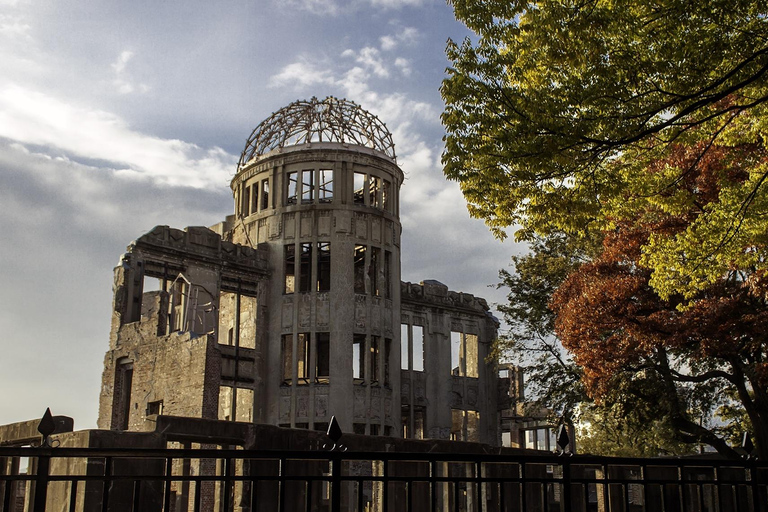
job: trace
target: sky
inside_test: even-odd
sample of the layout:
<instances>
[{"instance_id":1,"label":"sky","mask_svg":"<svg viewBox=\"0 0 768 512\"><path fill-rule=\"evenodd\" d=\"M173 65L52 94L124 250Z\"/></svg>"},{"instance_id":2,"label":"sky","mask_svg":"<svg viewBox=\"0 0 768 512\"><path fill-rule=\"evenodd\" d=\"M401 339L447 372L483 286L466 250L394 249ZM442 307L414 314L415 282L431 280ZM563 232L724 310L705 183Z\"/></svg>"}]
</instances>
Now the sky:
<instances>
[{"instance_id":1,"label":"sky","mask_svg":"<svg viewBox=\"0 0 768 512\"><path fill-rule=\"evenodd\" d=\"M0 345L0 425L40 417L49 406L54 414L73 416L76 429L95 428L103 360L108 346L114 268L129 242L157 226L213 225L234 211L230 182L246 140L258 122L295 100L331 96L349 99L379 117L392 132L399 164L407 177L401 189L402 280L438 279L453 290L472 293L496 304L504 300L503 290L495 290L499 272L523 246L495 240L480 220L470 219L457 183L445 181L440 164L442 141L440 84L448 64L444 52L447 39L461 40L469 34L444 0L163 0L0 0Z\"/></svg>"}]
</instances>

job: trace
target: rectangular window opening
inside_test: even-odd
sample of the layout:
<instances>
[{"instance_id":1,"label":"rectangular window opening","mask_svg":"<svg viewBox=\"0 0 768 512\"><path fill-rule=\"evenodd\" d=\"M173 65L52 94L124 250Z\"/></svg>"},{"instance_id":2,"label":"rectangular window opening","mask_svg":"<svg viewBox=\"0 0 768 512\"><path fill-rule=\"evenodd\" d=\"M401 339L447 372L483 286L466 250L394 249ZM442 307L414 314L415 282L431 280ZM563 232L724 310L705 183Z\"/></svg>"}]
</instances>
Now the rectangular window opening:
<instances>
[{"instance_id":1,"label":"rectangular window opening","mask_svg":"<svg viewBox=\"0 0 768 512\"><path fill-rule=\"evenodd\" d=\"M354 204L365 204L366 186L366 175L363 173L354 172L353 195L353 200Z\"/></svg>"},{"instance_id":2,"label":"rectangular window opening","mask_svg":"<svg viewBox=\"0 0 768 512\"><path fill-rule=\"evenodd\" d=\"M298 185L298 172L287 172L287 186L286 201L286 205L292 205L297 203Z\"/></svg>"},{"instance_id":3,"label":"rectangular window opening","mask_svg":"<svg viewBox=\"0 0 768 512\"><path fill-rule=\"evenodd\" d=\"M370 352L371 366L371 379L372 383L378 383L381 377L380 372L381 365L379 360L380 356L380 336L371 336Z\"/></svg>"},{"instance_id":4,"label":"rectangular window opening","mask_svg":"<svg viewBox=\"0 0 768 512\"><path fill-rule=\"evenodd\" d=\"M374 176L369 176L369 192L370 196L369 201L369 205L378 208L382 207L381 206L380 192L381 186L381 178Z\"/></svg>"},{"instance_id":5,"label":"rectangular window opening","mask_svg":"<svg viewBox=\"0 0 768 512\"><path fill-rule=\"evenodd\" d=\"M365 349L364 351L365 343L365 334L354 334L353 339L353 378L359 381L363 381L365 378Z\"/></svg>"},{"instance_id":6,"label":"rectangular window opening","mask_svg":"<svg viewBox=\"0 0 768 512\"><path fill-rule=\"evenodd\" d=\"M297 380L298 384L308 384L310 377L309 373L310 355L310 333L299 333L297 340Z\"/></svg>"},{"instance_id":7,"label":"rectangular window opening","mask_svg":"<svg viewBox=\"0 0 768 512\"><path fill-rule=\"evenodd\" d=\"M465 334L464 337L465 353L466 353L465 357L466 377L479 378L479 368L478 345L478 339L477 335L471 334Z\"/></svg>"},{"instance_id":8,"label":"rectangular window opening","mask_svg":"<svg viewBox=\"0 0 768 512\"><path fill-rule=\"evenodd\" d=\"M377 247L371 247L371 255L369 267L369 277L371 288L372 295L381 296L381 290L379 281L379 277L381 254L381 249Z\"/></svg>"},{"instance_id":9,"label":"rectangular window opening","mask_svg":"<svg viewBox=\"0 0 768 512\"><path fill-rule=\"evenodd\" d=\"M412 329L413 340L412 338L413 351L412 355L413 365L412 369L415 371L424 371L424 330L422 326L414 325Z\"/></svg>"},{"instance_id":10,"label":"rectangular window opening","mask_svg":"<svg viewBox=\"0 0 768 512\"><path fill-rule=\"evenodd\" d=\"M317 292L326 292L330 290L331 284L331 258L330 243L326 242L320 242L318 245L317 270Z\"/></svg>"},{"instance_id":11,"label":"rectangular window opening","mask_svg":"<svg viewBox=\"0 0 768 512\"><path fill-rule=\"evenodd\" d=\"M391 213L391 202L390 195L391 183L387 180L383 180L382 195L382 205L384 210Z\"/></svg>"},{"instance_id":12,"label":"rectangular window opening","mask_svg":"<svg viewBox=\"0 0 768 512\"><path fill-rule=\"evenodd\" d=\"M265 210L269 208L270 190L269 179L266 179L261 182L261 202L260 209L261 211Z\"/></svg>"},{"instance_id":13,"label":"rectangular window opening","mask_svg":"<svg viewBox=\"0 0 768 512\"><path fill-rule=\"evenodd\" d=\"M302 203L312 203L314 199L314 170L302 170L302 176L301 195Z\"/></svg>"},{"instance_id":14,"label":"rectangular window opening","mask_svg":"<svg viewBox=\"0 0 768 512\"><path fill-rule=\"evenodd\" d=\"M409 328L408 324L401 324L401 334L400 338L401 350L401 370L407 370L410 368L409 357L410 352L409 347Z\"/></svg>"},{"instance_id":15,"label":"rectangular window opening","mask_svg":"<svg viewBox=\"0 0 768 512\"><path fill-rule=\"evenodd\" d=\"M311 280L312 258L312 243L302 243L300 246L300 260L299 264L300 268L299 279L299 292L304 293L309 293L311 290Z\"/></svg>"},{"instance_id":16,"label":"rectangular window opening","mask_svg":"<svg viewBox=\"0 0 768 512\"><path fill-rule=\"evenodd\" d=\"M451 333L451 373L455 376L464 376L462 346L462 333L453 331Z\"/></svg>"},{"instance_id":17,"label":"rectangular window opening","mask_svg":"<svg viewBox=\"0 0 768 512\"><path fill-rule=\"evenodd\" d=\"M316 333L316 345L315 382L321 384L329 384L330 367L330 333Z\"/></svg>"},{"instance_id":18,"label":"rectangular window opening","mask_svg":"<svg viewBox=\"0 0 768 512\"><path fill-rule=\"evenodd\" d=\"M366 249L366 245L356 245L354 251L354 293L362 294L366 293L365 280L365 271Z\"/></svg>"},{"instance_id":19,"label":"rectangular window opening","mask_svg":"<svg viewBox=\"0 0 768 512\"><path fill-rule=\"evenodd\" d=\"M318 191L319 197L319 202L324 203L332 202L333 198L333 170L329 169L321 169L319 172L319 187Z\"/></svg>"},{"instance_id":20,"label":"rectangular window opening","mask_svg":"<svg viewBox=\"0 0 768 512\"><path fill-rule=\"evenodd\" d=\"M295 244L284 245L284 255L285 267L284 271L285 275L285 282L284 293L291 294L295 292Z\"/></svg>"},{"instance_id":21,"label":"rectangular window opening","mask_svg":"<svg viewBox=\"0 0 768 512\"><path fill-rule=\"evenodd\" d=\"M251 187L247 186L243 188L241 200L241 215L245 217L249 215L250 211L249 212L250 202L250 193Z\"/></svg>"}]
</instances>

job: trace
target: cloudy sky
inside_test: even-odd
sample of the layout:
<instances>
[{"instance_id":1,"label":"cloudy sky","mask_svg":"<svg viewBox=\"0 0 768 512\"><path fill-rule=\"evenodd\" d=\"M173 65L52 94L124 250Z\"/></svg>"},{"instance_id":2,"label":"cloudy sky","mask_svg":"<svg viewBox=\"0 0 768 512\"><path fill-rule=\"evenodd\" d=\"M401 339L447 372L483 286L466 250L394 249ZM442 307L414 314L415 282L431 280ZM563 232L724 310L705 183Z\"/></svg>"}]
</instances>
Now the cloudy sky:
<instances>
[{"instance_id":1,"label":"cloudy sky","mask_svg":"<svg viewBox=\"0 0 768 512\"><path fill-rule=\"evenodd\" d=\"M399 163L407 176L401 192L403 280L438 279L453 289L487 297L491 303L503 300L503 294L490 287L519 246L494 240L481 221L470 220L457 185L443 179L439 160L442 149L441 102L438 89L445 70L444 42L468 35L443 0L164 0L0 0L0 344L0 424L40 417L46 408L75 418L75 428L95 428L102 361L108 345L113 268L129 242L160 223L180 228L190 225L213 225L233 210L229 183L247 136L263 118L293 101L331 95L350 99L378 116L393 133Z\"/></svg>"}]
</instances>

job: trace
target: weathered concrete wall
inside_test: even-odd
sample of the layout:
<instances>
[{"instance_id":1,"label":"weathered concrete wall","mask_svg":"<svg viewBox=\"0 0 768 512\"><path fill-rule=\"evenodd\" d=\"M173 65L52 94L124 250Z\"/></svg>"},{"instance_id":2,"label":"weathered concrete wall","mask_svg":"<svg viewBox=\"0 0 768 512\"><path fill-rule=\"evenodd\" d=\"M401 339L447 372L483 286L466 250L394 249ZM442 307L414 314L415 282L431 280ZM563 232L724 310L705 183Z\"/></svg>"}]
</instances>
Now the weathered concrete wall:
<instances>
[{"instance_id":1,"label":"weathered concrete wall","mask_svg":"<svg viewBox=\"0 0 768 512\"><path fill-rule=\"evenodd\" d=\"M398 194L404 175L391 158L367 148L329 143L283 148L280 153L253 160L232 181L237 213L233 222L232 241L267 249L271 274L266 310L267 324L263 393L256 393L257 407L263 407L264 414L254 416L260 421L273 424L322 428L334 414L345 429L353 430L353 424L369 433L396 433L399 429L399 374L396 370L399 335L400 224L398 214ZM300 290L301 277L299 263L295 267L294 290L286 290L285 246L293 246L298 262L302 244L311 244L313 251L311 263L313 284L305 291ZM312 198L305 197L299 189L295 199L289 200L289 173L298 175L311 169L316 179L322 170L333 171L332 198L321 198L317 179L313 183ZM389 369L388 383L374 382L372 378L353 379L353 341L356 334L365 338L363 365L371 374L374 363L371 354L375 336L381 347L374 366ZM320 243L330 243L330 290L320 290L317 285L317 248ZM328 380L315 378L318 333L330 338L329 376ZM355 287L355 246L365 246L365 268L357 277L364 280L364 292ZM284 358L283 341L286 335L289 340L294 378L283 379ZM355 174L368 180L367 194L355 195ZM308 337L310 348L307 362L297 356L304 334ZM268 203L254 202L254 193L260 193L266 181L270 191ZM371 254L380 250L378 267L372 263ZM386 339L392 348L387 358L383 350ZM310 368L307 373L298 369L304 362ZM389 273L385 273L384 258L389 262ZM386 202L383 190L385 180L387 184Z\"/></svg>"},{"instance_id":2,"label":"weathered concrete wall","mask_svg":"<svg viewBox=\"0 0 768 512\"><path fill-rule=\"evenodd\" d=\"M217 419L221 357L213 336L194 336L186 331L159 337L146 333L144 326L152 333L153 327L151 322L124 325L119 335L119 348L109 351L105 357L98 426L105 429L117 428L115 409L126 405L116 403L116 375L120 361L131 361L133 368L128 408L130 414L126 430L139 431L154 431L154 417L146 410L149 403L162 401L162 412L166 414Z\"/></svg>"},{"instance_id":3,"label":"weathered concrete wall","mask_svg":"<svg viewBox=\"0 0 768 512\"><path fill-rule=\"evenodd\" d=\"M486 301L469 294L449 291L445 285L436 281L426 281L420 284L402 283L401 323L410 326L422 326L424 334L423 358L424 371L402 370L401 400L405 409L423 408L425 437L436 439L455 439L499 445L497 371L495 363L487 361L498 327L498 321L491 315ZM461 375L452 361L452 332L477 337L477 353L460 360L465 369L474 368L468 375ZM475 416L479 414L479 424L474 423Z\"/></svg>"}]
</instances>

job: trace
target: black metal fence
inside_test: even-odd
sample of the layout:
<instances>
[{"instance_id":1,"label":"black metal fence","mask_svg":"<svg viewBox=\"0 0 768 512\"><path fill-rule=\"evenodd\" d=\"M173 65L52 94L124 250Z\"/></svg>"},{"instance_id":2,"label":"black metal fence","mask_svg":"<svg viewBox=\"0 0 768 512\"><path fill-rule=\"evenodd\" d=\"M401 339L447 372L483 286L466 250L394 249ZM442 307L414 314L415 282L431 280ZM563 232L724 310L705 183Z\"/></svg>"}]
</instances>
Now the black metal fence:
<instances>
[{"instance_id":1,"label":"black metal fence","mask_svg":"<svg viewBox=\"0 0 768 512\"><path fill-rule=\"evenodd\" d=\"M572 511L618 512L663 511L697 512L732 511L768 512L768 464L759 462L688 459L634 459L581 456L524 456L429 453L351 453L335 451L286 452L190 449L147 450L143 449L0 448L0 512L82 511L129 512L242 511L346 511L364 512L439 511L443 512Z\"/></svg>"}]
</instances>

